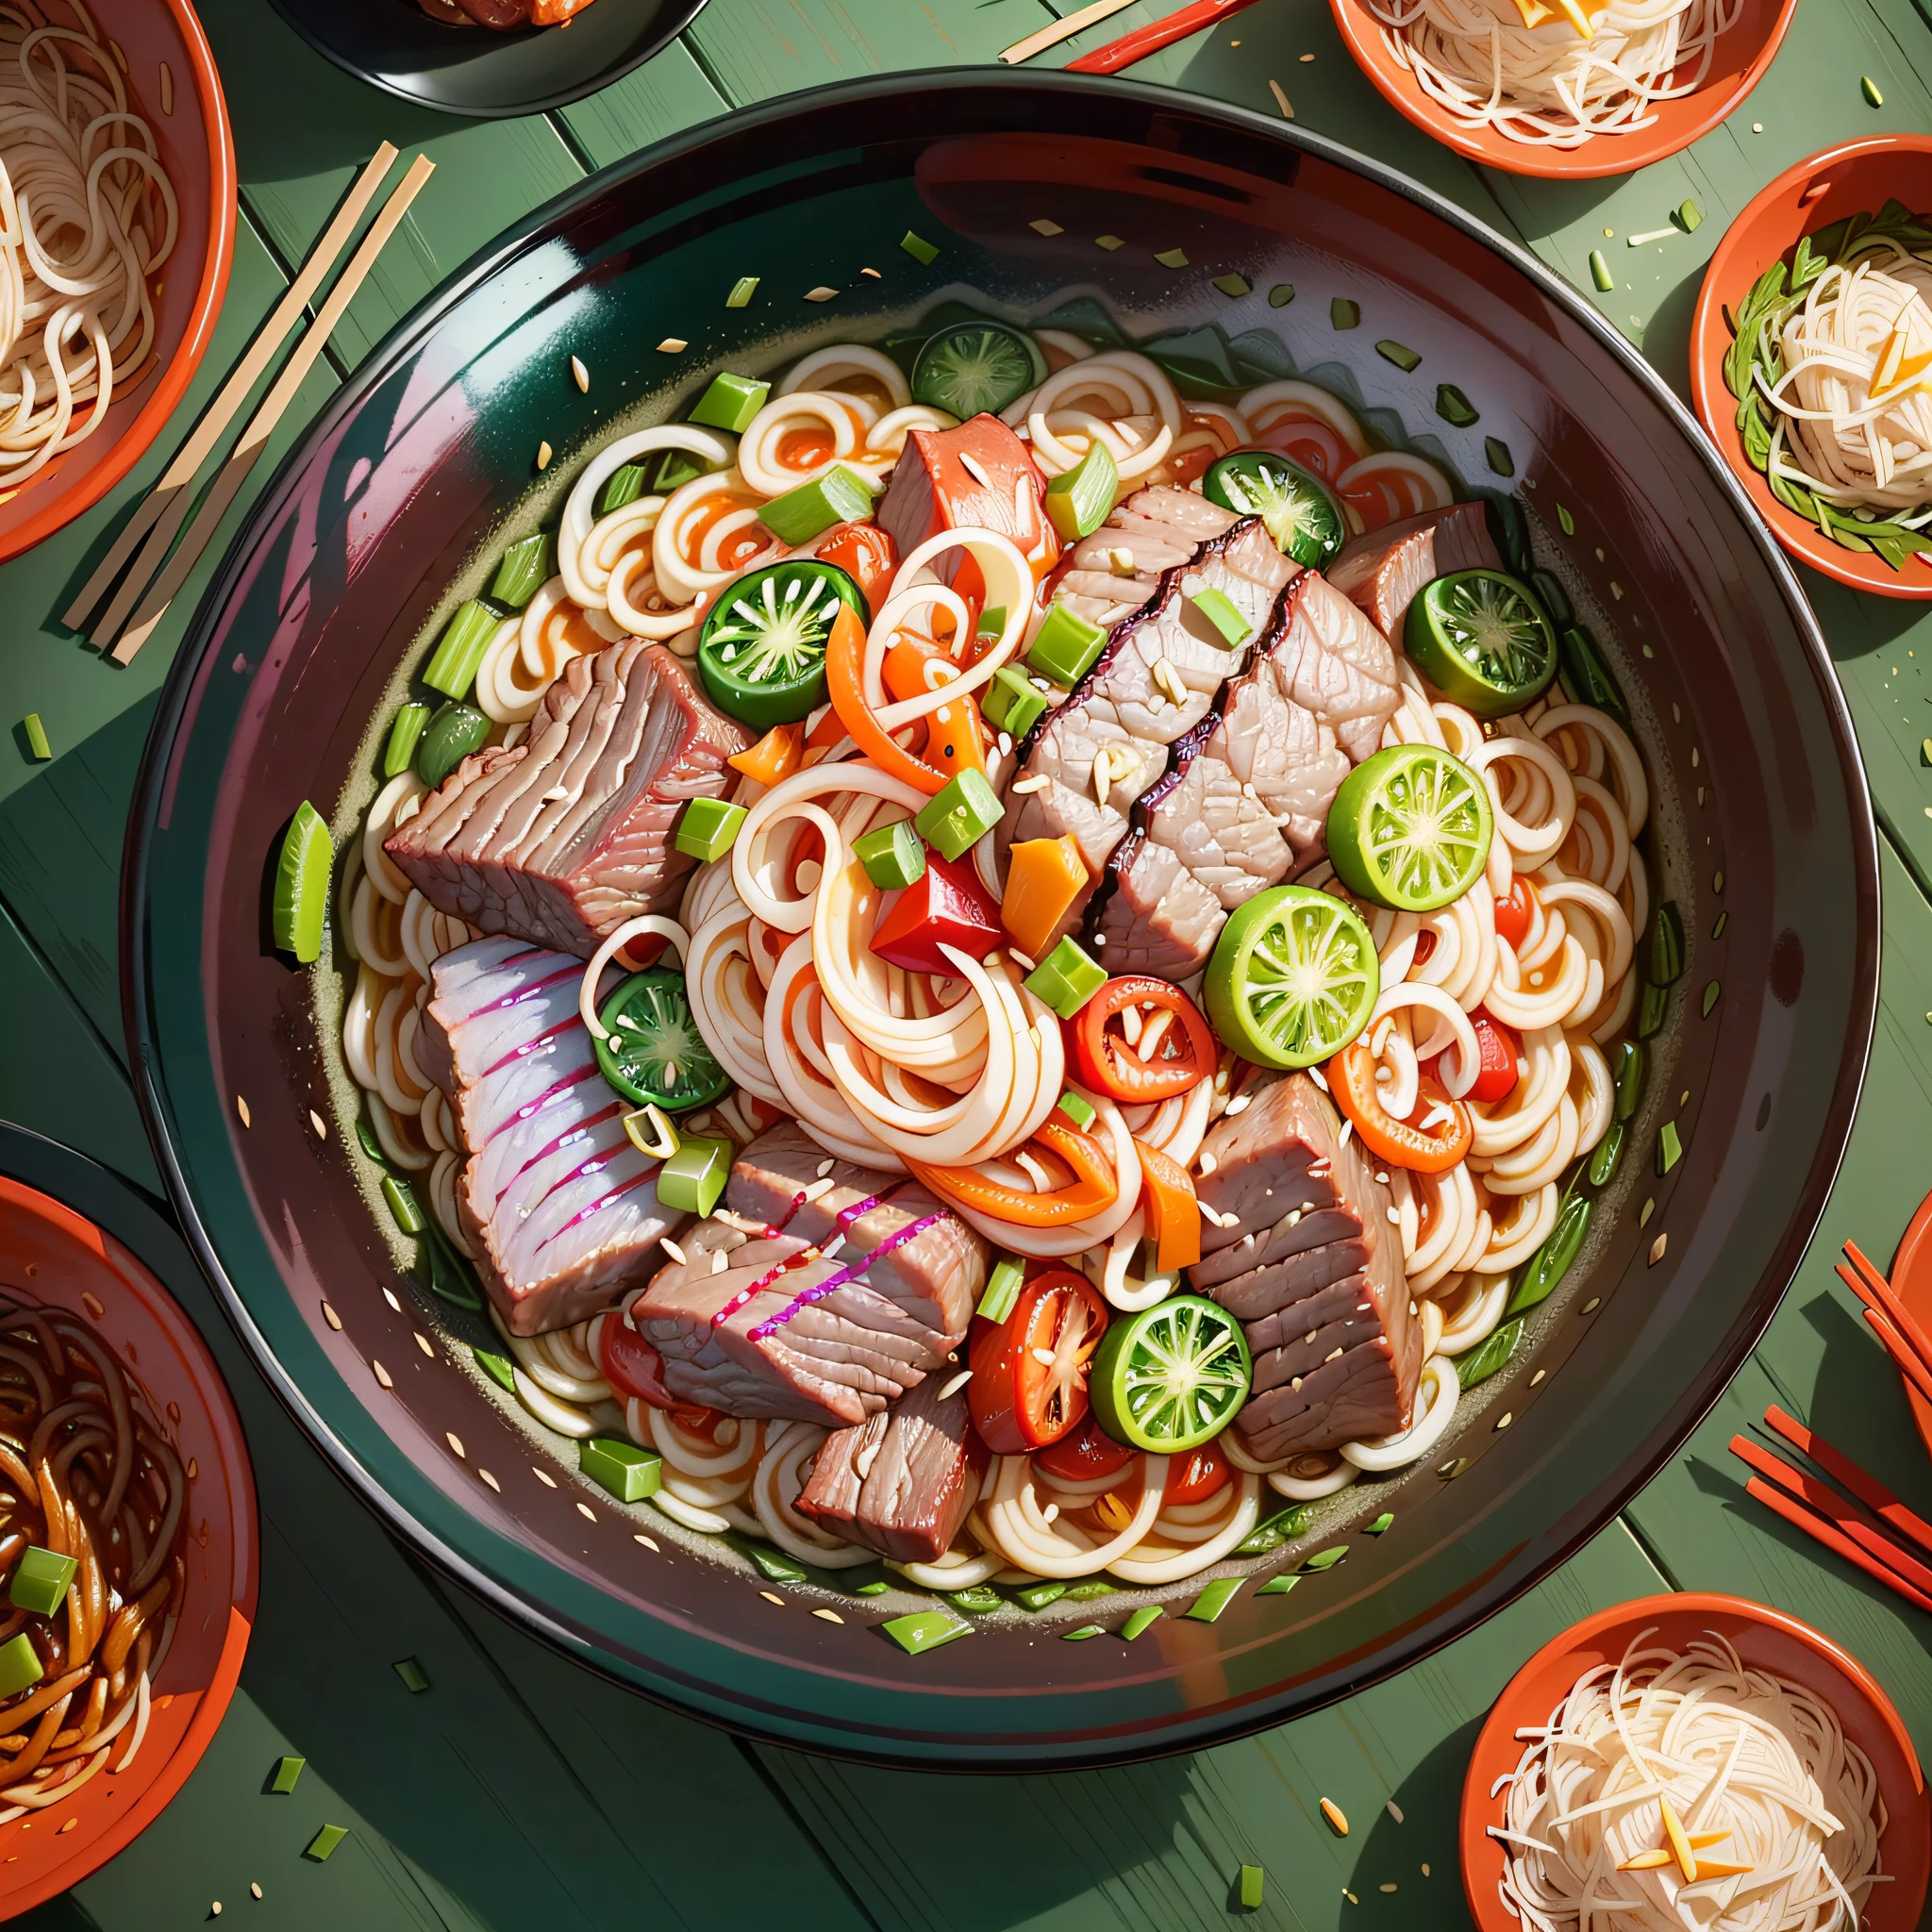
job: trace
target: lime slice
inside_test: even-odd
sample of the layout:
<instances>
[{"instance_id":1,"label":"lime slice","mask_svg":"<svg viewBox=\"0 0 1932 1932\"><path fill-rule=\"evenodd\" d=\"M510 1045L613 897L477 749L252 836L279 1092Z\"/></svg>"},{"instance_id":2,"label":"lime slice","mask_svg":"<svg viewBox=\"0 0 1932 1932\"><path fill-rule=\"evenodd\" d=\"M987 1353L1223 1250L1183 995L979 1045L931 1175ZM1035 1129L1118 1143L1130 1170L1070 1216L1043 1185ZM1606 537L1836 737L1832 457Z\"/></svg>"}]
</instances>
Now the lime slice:
<instances>
[{"instance_id":1,"label":"lime slice","mask_svg":"<svg viewBox=\"0 0 1932 1932\"><path fill-rule=\"evenodd\" d=\"M979 413L1000 413L1045 378L1045 363L1028 336L1017 329L994 322L972 322L941 330L924 342L915 360L910 386L914 401L949 412L963 422Z\"/></svg>"},{"instance_id":2,"label":"lime slice","mask_svg":"<svg viewBox=\"0 0 1932 1932\"><path fill-rule=\"evenodd\" d=\"M1284 885L1260 892L1233 913L1219 937L1203 983L1208 1013L1222 1042L1255 1063L1291 1070L1322 1061L1348 1045L1365 1028L1379 991L1379 967L1372 937L1356 910L1335 895L1301 886Z\"/></svg>"},{"instance_id":3,"label":"lime slice","mask_svg":"<svg viewBox=\"0 0 1932 1932\"><path fill-rule=\"evenodd\" d=\"M704 1041L691 1011L681 974L656 967L626 978L609 996L599 1014L608 1037L594 1041L597 1060L606 1079L615 1090L639 1105L655 1105L670 1112L684 1111L717 1101L730 1089L730 1079Z\"/></svg>"},{"instance_id":4,"label":"lime slice","mask_svg":"<svg viewBox=\"0 0 1932 1932\"><path fill-rule=\"evenodd\" d=\"M1549 617L1529 587L1500 571L1474 569L1451 574L1431 582L1410 603L1404 628L1407 654L1446 696L1481 717L1494 717L1520 709L1548 687L1557 669L1557 644Z\"/></svg>"},{"instance_id":5,"label":"lime slice","mask_svg":"<svg viewBox=\"0 0 1932 1932\"><path fill-rule=\"evenodd\" d=\"M1208 1441L1233 1420L1247 1396L1253 1372L1250 1352L1239 1324L1216 1304L1197 1296L1179 1294L1130 1317L1114 1316L1095 1356L1088 1383L1093 1412L1109 1437L1141 1450L1161 1455L1187 1452Z\"/></svg>"},{"instance_id":6,"label":"lime slice","mask_svg":"<svg viewBox=\"0 0 1932 1932\"><path fill-rule=\"evenodd\" d=\"M1353 772L1339 790L1328 814L1325 842L1337 874L1352 892L1391 909L1422 912L1443 907L1461 896L1484 872L1494 828L1491 803L1481 776L1448 752L1422 743L1379 750Z\"/></svg>"},{"instance_id":7,"label":"lime slice","mask_svg":"<svg viewBox=\"0 0 1932 1932\"><path fill-rule=\"evenodd\" d=\"M334 853L333 841L325 823L307 799L298 806L283 840L278 859L272 900L272 927L275 945L305 964L313 962L320 955Z\"/></svg>"},{"instance_id":8,"label":"lime slice","mask_svg":"<svg viewBox=\"0 0 1932 1932\"><path fill-rule=\"evenodd\" d=\"M1324 568L1338 556L1347 539L1341 507L1327 487L1317 477L1281 455L1266 450L1239 450L1209 465L1201 485L1207 499L1241 515L1259 515L1282 553L1308 568Z\"/></svg>"}]
</instances>

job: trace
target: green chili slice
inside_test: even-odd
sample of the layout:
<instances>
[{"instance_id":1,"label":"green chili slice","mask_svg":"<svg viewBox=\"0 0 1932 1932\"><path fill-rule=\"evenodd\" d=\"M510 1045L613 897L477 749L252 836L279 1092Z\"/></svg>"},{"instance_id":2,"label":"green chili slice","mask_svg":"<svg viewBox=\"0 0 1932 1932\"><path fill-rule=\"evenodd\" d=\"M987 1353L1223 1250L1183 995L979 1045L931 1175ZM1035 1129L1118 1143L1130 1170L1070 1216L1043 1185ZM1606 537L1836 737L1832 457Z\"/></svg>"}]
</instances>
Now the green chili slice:
<instances>
[{"instance_id":1,"label":"green chili slice","mask_svg":"<svg viewBox=\"0 0 1932 1932\"><path fill-rule=\"evenodd\" d=\"M759 732L802 720L825 701L825 655L832 626L841 604L854 610L863 625L870 622L869 607L856 581L841 569L802 558L751 572L726 590L707 618L699 639L698 666L707 692L719 708Z\"/></svg>"}]
</instances>

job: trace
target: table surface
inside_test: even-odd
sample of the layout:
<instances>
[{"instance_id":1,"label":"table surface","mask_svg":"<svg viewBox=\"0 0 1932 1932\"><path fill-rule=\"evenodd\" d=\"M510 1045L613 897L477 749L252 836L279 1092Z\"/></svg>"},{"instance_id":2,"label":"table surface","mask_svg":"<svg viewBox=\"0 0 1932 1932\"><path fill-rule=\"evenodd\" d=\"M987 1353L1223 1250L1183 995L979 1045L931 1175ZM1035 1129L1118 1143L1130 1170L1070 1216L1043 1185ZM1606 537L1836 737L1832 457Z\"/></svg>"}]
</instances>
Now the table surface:
<instances>
[{"instance_id":1,"label":"table surface","mask_svg":"<svg viewBox=\"0 0 1932 1932\"><path fill-rule=\"evenodd\" d=\"M1541 1641L1594 1607L1669 1588L1734 1591L1815 1623L1868 1663L1932 1756L1931 1624L1746 1500L1725 1441L1774 1398L1813 1423L1927 1514L1932 1477L1901 1393L1831 1270L1845 1237L1889 1257L1932 1173L1932 609L1859 596L1806 575L1854 713L1881 826L1885 937L1880 1025L1848 1159L1812 1248L1764 1343L1680 1455L1577 1557L1514 1606L1420 1667L1325 1711L1246 1741L1118 1772L991 1780L882 1774L744 1742L646 1705L549 1652L410 1560L359 1507L270 1398L180 1250L150 1221L160 1264L222 1359L248 1428L262 1501L261 1613L238 1695L208 1754L163 1819L95 1877L20 1922L40 1931L155 1932L207 1924L214 1903L275 1928L690 1927L781 1919L790 1926L1191 1932L1227 1921L1241 1863L1267 1869L1257 1926L1466 1925L1454 1838L1461 1774L1481 1715L1510 1673ZM593 170L703 120L799 87L875 73L987 61L1073 0L712 0L679 42L599 96L543 118L475 125L430 114L361 85L314 56L261 0L200 0L233 111L242 189L235 269L215 343L182 410L184 426L215 391L381 138L440 165L274 441L279 458L332 388L421 297L502 227ZM1681 392L1691 307L1709 250L1757 188L1802 157L1852 136L1932 125L1932 27L1908 0L1805 0L1771 73L1731 120L1681 156L1621 181L1538 182L1474 169L1396 117L1350 61L1322 0L1271 0L1141 66L1134 75L1275 113L1274 80L1300 124L1369 152L1448 195L1589 290L1589 253L1601 246L1620 285L1595 300ZM243 502L135 665L120 670L63 629L62 611L175 445L164 441L108 502L0 573L0 599L14 614L0 652L1 1116L54 1138L147 1191L159 1186L126 1078L116 958L119 871L129 793L158 689ZM1166 8L1140 1L1045 58L1058 63ZM1688 196L1706 213L1696 232L1630 249ZM286 1752L308 1760L292 1796L266 1794L269 1769ZM325 1821L352 1833L325 1865L300 1856ZM57 756L33 764L16 720L40 714ZM411 1657L430 1681L413 1695L392 1666ZM1324 1796L1353 1822L1341 1840L1319 1818Z\"/></svg>"}]
</instances>

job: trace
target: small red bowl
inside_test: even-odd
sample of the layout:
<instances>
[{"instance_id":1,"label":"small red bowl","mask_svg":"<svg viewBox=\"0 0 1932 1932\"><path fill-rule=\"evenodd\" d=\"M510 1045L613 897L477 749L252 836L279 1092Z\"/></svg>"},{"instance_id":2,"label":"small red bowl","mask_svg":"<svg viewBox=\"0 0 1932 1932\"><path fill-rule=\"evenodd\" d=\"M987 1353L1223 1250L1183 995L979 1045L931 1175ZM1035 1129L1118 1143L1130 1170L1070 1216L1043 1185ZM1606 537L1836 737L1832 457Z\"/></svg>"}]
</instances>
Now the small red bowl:
<instances>
[{"instance_id":1,"label":"small red bowl","mask_svg":"<svg viewBox=\"0 0 1932 1932\"><path fill-rule=\"evenodd\" d=\"M219 1370L190 1320L148 1269L116 1240L75 1212L31 1188L0 1175L0 1285L20 1297L60 1307L103 1334L150 1396L185 1467L194 1470L189 1491L186 1593L175 1633L156 1683L148 1730L132 1766L92 1779L71 1801L0 1825L0 1920L25 1911L88 1877L131 1841L172 1800L214 1737L237 1683L257 1607L258 1541L253 1475L242 1431Z\"/></svg>"},{"instance_id":2,"label":"small red bowl","mask_svg":"<svg viewBox=\"0 0 1932 1932\"><path fill-rule=\"evenodd\" d=\"M1873 1889L1859 1932L1916 1932L1932 1871L1932 1824L1924 1778L1904 1722L1883 1690L1856 1660L1818 1632L1775 1609L1726 1595L1684 1592L1636 1600L1595 1614L1562 1633L1528 1660L1501 1693L1480 1731L1466 1775L1460 1817L1461 1863L1466 1898L1478 1932L1523 1932L1523 1923L1504 1907L1498 1889L1504 1866L1502 1847L1489 1828L1502 1820L1502 1797L1490 1795L1498 1778L1515 1770L1525 1747L1515 1735L1519 1726L1544 1724L1565 1693L1587 1670L1616 1661L1640 1634L1654 1629L1656 1643L1681 1650L1697 1638L1713 1633L1731 1643L1744 1663L1797 1684L1830 1705L1846 1736L1873 1763L1889 1821L1880 1840L1882 1866L1892 1881Z\"/></svg>"},{"instance_id":3,"label":"small red bowl","mask_svg":"<svg viewBox=\"0 0 1932 1932\"><path fill-rule=\"evenodd\" d=\"M1733 339L1724 311L1734 314L1756 280L1803 237L1854 212L1875 212L1891 197L1921 213L1932 208L1932 138L1886 134L1831 148L1796 164L1763 189L1734 220L1708 263L1693 316L1690 345L1690 380L1696 413L1782 545L1793 556L1851 588L1904 600L1932 601L1932 567L1915 558L1896 572L1877 555L1848 550L1773 497L1764 475L1749 463L1735 421L1736 402L1724 381L1723 363Z\"/></svg>"},{"instance_id":4,"label":"small red bowl","mask_svg":"<svg viewBox=\"0 0 1932 1932\"><path fill-rule=\"evenodd\" d=\"M1334 19L1355 59L1380 92L1403 115L1436 139L1472 160L1513 174L1552 178L1585 178L1627 175L1679 152L1719 125L1755 87L1774 58L1796 10L1797 0L1745 0L1736 23L1717 38L1706 81L1694 93L1656 105L1650 125L1629 134L1600 134L1577 148L1559 149L1510 140L1490 128L1466 129L1423 90L1413 73L1394 55L1384 29L1363 0L1329 0Z\"/></svg>"},{"instance_id":5,"label":"small red bowl","mask_svg":"<svg viewBox=\"0 0 1932 1932\"><path fill-rule=\"evenodd\" d=\"M237 180L231 127L211 48L189 0L89 0L97 31L121 53L133 105L151 125L180 207L175 251L161 271L153 370L128 392L111 402L101 428L57 458L10 493L0 492L0 562L27 550L92 507L125 478L156 440L179 406L212 339L233 260ZM166 62L172 82L173 113L162 113L160 70ZM46 9L51 24L70 25L70 14L58 3Z\"/></svg>"}]
</instances>

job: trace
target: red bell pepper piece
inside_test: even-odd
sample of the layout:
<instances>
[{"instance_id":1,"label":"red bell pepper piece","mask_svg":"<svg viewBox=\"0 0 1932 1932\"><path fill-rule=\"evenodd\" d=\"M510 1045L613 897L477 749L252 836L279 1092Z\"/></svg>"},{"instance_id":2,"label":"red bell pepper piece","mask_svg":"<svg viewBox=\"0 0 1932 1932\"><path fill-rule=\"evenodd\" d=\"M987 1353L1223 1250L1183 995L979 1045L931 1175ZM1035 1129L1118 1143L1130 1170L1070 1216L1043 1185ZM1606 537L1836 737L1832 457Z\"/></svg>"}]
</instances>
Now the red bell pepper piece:
<instances>
[{"instance_id":1,"label":"red bell pepper piece","mask_svg":"<svg viewBox=\"0 0 1932 1932\"><path fill-rule=\"evenodd\" d=\"M948 976L956 970L939 949L943 945L955 947L977 962L1004 942L997 908L968 860L950 861L929 850L925 871L918 880L903 890L882 918L871 941L871 949L884 959L910 970Z\"/></svg>"}]
</instances>

